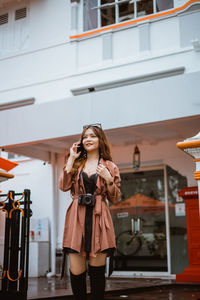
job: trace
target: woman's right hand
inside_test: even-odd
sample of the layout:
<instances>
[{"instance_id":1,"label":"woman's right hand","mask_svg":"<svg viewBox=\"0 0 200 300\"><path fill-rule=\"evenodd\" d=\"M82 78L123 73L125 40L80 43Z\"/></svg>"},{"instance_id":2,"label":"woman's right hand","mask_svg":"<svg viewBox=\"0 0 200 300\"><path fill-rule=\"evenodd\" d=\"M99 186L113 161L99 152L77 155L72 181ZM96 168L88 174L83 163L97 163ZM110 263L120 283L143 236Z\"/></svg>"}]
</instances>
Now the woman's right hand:
<instances>
[{"instance_id":1,"label":"woman's right hand","mask_svg":"<svg viewBox=\"0 0 200 300\"><path fill-rule=\"evenodd\" d=\"M77 149L80 143L80 141L79 141L75 143L74 143L70 149L70 157L75 160L75 159L79 157L81 152L77 152Z\"/></svg>"},{"instance_id":2,"label":"woman's right hand","mask_svg":"<svg viewBox=\"0 0 200 300\"><path fill-rule=\"evenodd\" d=\"M73 144L70 149L70 154L66 164L65 163L64 169L66 172L70 172L72 170L75 159L79 157L81 152L78 152L77 154L77 147L78 147L80 142L77 142Z\"/></svg>"}]
</instances>

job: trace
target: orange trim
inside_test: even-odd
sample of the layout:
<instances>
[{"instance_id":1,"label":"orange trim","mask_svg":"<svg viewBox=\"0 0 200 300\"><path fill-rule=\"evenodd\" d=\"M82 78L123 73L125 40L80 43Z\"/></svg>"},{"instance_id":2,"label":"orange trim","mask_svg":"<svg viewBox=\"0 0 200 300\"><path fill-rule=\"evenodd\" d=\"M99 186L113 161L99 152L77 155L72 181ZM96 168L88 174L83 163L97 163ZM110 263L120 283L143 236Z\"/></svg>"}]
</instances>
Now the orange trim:
<instances>
[{"instance_id":1,"label":"orange trim","mask_svg":"<svg viewBox=\"0 0 200 300\"><path fill-rule=\"evenodd\" d=\"M0 279L1 280L5 278L6 274L6 270L4 270L1 278Z\"/></svg>"},{"instance_id":2,"label":"orange trim","mask_svg":"<svg viewBox=\"0 0 200 300\"><path fill-rule=\"evenodd\" d=\"M194 174L194 179L196 180L200 180L200 171L195 171Z\"/></svg>"},{"instance_id":3,"label":"orange trim","mask_svg":"<svg viewBox=\"0 0 200 300\"><path fill-rule=\"evenodd\" d=\"M179 149L192 148L200 147L200 140L192 140L190 141L178 142L176 145Z\"/></svg>"},{"instance_id":4,"label":"orange trim","mask_svg":"<svg viewBox=\"0 0 200 300\"><path fill-rule=\"evenodd\" d=\"M13 279L10 277L9 270L7 270L7 277L9 280L13 282L19 280L22 274L22 270L19 271L19 276L15 279Z\"/></svg>"},{"instance_id":5,"label":"orange trim","mask_svg":"<svg viewBox=\"0 0 200 300\"><path fill-rule=\"evenodd\" d=\"M9 194L7 194L7 198L3 201L0 201L0 206L1 204L0 209L0 211L4 211L6 214L6 218L8 218L8 212L5 208L6 204L5 202L6 202L9 196Z\"/></svg>"},{"instance_id":6,"label":"orange trim","mask_svg":"<svg viewBox=\"0 0 200 300\"><path fill-rule=\"evenodd\" d=\"M106 27L94 30L80 34L76 35L70 36L70 39L73 39L80 38L88 36L102 32L112 29L123 27L136 23L144 21L153 19L164 16L176 13L180 11L185 9L188 6L193 3L199 3L200 1L198 0L191 0L187 2L187 3L180 7L167 11L166 11L152 15L136 19L122 23L113 25Z\"/></svg>"},{"instance_id":7,"label":"orange trim","mask_svg":"<svg viewBox=\"0 0 200 300\"><path fill-rule=\"evenodd\" d=\"M0 158L0 168L8 172L9 171L18 165L18 163L5 159L1 157Z\"/></svg>"},{"instance_id":8,"label":"orange trim","mask_svg":"<svg viewBox=\"0 0 200 300\"><path fill-rule=\"evenodd\" d=\"M25 194L24 193L23 191L21 198L17 200L14 199L11 193L10 194L10 199L15 202L17 202L23 199ZM20 205L20 204L19 203L19 205ZM18 207L19 207L19 206L18 205Z\"/></svg>"},{"instance_id":9,"label":"orange trim","mask_svg":"<svg viewBox=\"0 0 200 300\"><path fill-rule=\"evenodd\" d=\"M18 207L11 209L9 215L9 219L13 218L12 217L12 215L13 211L20 210L22 214L22 217L24 217L24 213L23 209L22 209Z\"/></svg>"},{"instance_id":10,"label":"orange trim","mask_svg":"<svg viewBox=\"0 0 200 300\"><path fill-rule=\"evenodd\" d=\"M12 204L13 208L10 210L9 217L11 220L12 216L13 211L18 210L20 210L22 214L22 217L24 217L24 213L23 209L20 208L20 204L19 200L23 199L24 195L24 193L23 193L21 198L18 200L14 201L13 197L12 197L10 193L10 197L13 202ZM17 204L17 206L14 205Z\"/></svg>"},{"instance_id":11,"label":"orange trim","mask_svg":"<svg viewBox=\"0 0 200 300\"><path fill-rule=\"evenodd\" d=\"M8 174L10 173L0 171L0 177L8 178L12 178L15 176L12 174Z\"/></svg>"},{"instance_id":12,"label":"orange trim","mask_svg":"<svg viewBox=\"0 0 200 300\"><path fill-rule=\"evenodd\" d=\"M196 162L199 162L200 161L200 157L199 159L195 159L192 161Z\"/></svg>"}]
</instances>

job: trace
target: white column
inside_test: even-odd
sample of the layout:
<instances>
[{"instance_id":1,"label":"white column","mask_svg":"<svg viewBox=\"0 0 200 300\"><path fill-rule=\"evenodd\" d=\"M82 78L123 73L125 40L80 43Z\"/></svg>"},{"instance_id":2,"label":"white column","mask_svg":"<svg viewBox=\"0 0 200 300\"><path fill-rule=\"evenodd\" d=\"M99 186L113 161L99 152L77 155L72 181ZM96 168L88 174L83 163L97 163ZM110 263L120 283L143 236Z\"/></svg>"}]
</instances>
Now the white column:
<instances>
[{"instance_id":1,"label":"white column","mask_svg":"<svg viewBox=\"0 0 200 300\"><path fill-rule=\"evenodd\" d=\"M51 221L52 219L51 226L51 269L52 275L55 275L56 271L56 258L57 234L57 214L58 216L57 205L58 201L56 200L58 199L57 194L57 165L56 167L57 156L56 154L51 152L51 184L52 189L51 194L52 194L51 213Z\"/></svg>"},{"instance_id":2,"label":"white column","mask_svg":"<svg viewBox=\"0 0 200 300\"><path fill-rule=\"evenodd\" d=\"M164 169L164 184L165 202L165 212L166 228L166 232L167 250L167 260L168 270L168 274L171 275L171 243L170 230L169 213L169 209L168 192L168 185L167 172L167 168L165 164Z\"/></svg>"}]
</instances>

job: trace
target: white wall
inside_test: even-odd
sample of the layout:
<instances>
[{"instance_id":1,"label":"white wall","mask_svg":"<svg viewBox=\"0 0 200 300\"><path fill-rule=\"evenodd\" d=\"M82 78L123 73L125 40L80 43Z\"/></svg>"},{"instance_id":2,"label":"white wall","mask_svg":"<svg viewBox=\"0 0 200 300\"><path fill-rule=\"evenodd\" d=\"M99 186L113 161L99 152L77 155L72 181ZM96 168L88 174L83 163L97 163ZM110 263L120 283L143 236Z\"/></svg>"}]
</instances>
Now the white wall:
<instances>
[{"instance_id":1,"label":"white wall","mask_svg":"<svg viewBox=\"0 0 200 300\"><path fill-rule=\"evenodd\" d=\"M148 23L149 27L149 41L150 47L149 51L141 51L139 46L142 33L140 30L141 24L137 24L124 30L116 30L111 32L112 56L110 60L103 60L103 49L105 45L104 34L87 39L83 39L78 41L70 42L69 38L70 34L70 1L62 0L56 1L48 0L31 0L29 10L29 36L28 47L24 50L19 49L15 54L0 57L0 69L4 71L0 73L0 103L23 99L30 97L35 97L37 103L45 102L67 97L71 96L71 89L83 86L100 83L105 83L111 80L121 80L125 78L141 75L168 68L182 65L186 67L186 72L193 72L200 69L199 64L199 53L193 53L193 49L190 42L188 47L180 48L180 26L179 17L175 16L157 21ZM193 26L189 22L187 26Z\"/></svg>"},{"instance_id":2,"label":"white wall","mask_svg":"<svg viewBox=\"0 0 200 300\"><path fill-rule=\"evenodd\" d=\"M31 189L31 202L32 200L31 208L33 212L33 218L38 218L49 217L50 219L51 213L52 192L51 171L51 167L49 164L43 165L43 162L38 160L31 160L29 161L25 161L19 164L16 168L12 170L12 174L14 174L14 178L7 181L1 183L0 186L2 193L6 193L10 190L14 190L15 192L20 193L25 189Z\"/></svg>"},{"instance_id":3,"label":"white wall","mask_svg":"<svg viewBox=\"0 0 200 300\"><path fill-rule=\"evenodd\" d=\"M30 49L39 49L42 47L46 47L50 45L54 45L65 42L67 41L70 33L70 1L66 0L53 1L51 0L29 0L30 4L30 31L31 35L30 38Z\"/></svg>"}]
</instances>

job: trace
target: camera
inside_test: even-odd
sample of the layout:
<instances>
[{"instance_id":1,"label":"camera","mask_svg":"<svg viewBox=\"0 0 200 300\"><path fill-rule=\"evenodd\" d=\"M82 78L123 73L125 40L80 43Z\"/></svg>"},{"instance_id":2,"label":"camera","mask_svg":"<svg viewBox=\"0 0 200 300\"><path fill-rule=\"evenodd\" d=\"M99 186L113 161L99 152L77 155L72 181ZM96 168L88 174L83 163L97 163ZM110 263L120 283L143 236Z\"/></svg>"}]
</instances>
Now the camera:
<instances>
[{"instance_id":1,"label":"camera","mask_svg":"<svg viewBox=\"0 0 200 300\"><path fill-rule=\"evenodd\" d=\"M96 202L96 199L94 195L87 193L89 194L82 194L78 196L78 204L81 205L90 206L94 207Z\"/></svg>"}]
</instances>

